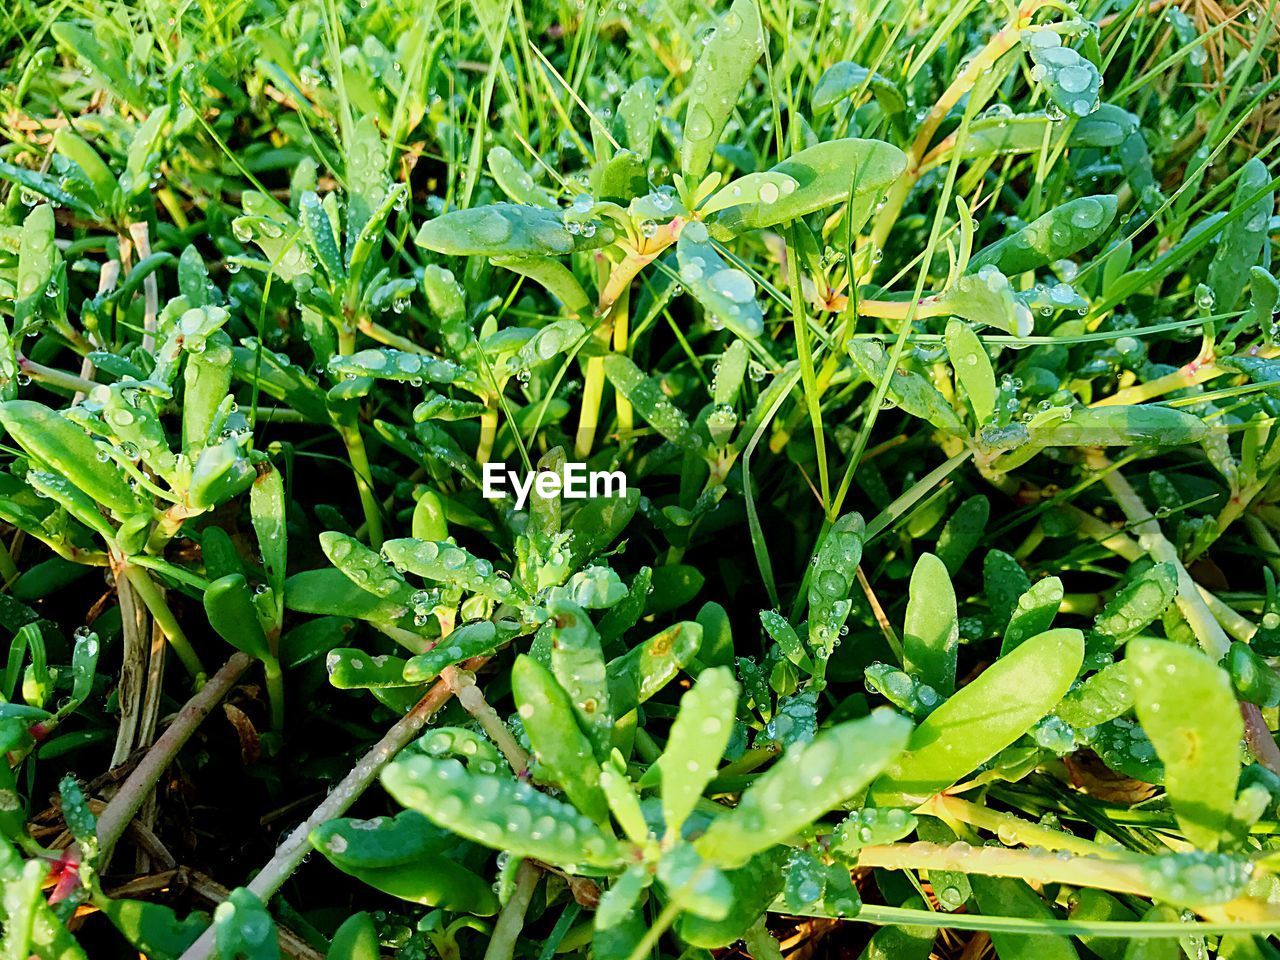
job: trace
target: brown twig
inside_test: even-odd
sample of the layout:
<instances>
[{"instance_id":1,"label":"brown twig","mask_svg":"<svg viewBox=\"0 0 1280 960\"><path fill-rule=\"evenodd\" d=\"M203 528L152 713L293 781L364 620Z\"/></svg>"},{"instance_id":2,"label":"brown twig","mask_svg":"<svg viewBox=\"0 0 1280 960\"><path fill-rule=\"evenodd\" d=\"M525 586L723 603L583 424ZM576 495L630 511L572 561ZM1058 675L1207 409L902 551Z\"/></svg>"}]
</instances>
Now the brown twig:
<instances>
[{"instance_id":1,"label":"brown twig","mask_svg":"<svg viewBox=\"0 0 1280 960\"><path fill-rule=\"evenodd\" d=\"M201 690L191 697L178 713L171 724L142 759L98 818L97 833L101 851L99 863L104 864L108 861L111 850L178 752L213 708L231 688L253 661L247 654L237 652L213 675Z\"/></svg>"},{"instance_id":2,"label":"brown twig","mask_svg":"<svg viewBox=\"0 0 1280 960\"><path fill-rule=\"evenodd\" d=\"M393 725L383 737L351 770L306 819L287 835L272 857L245 887L264 901L268 900L294 872L311 849L307 835L317 827L343 815L373 782L386 764L417 735L431 718L453 694L444 680L438 680L412 710ZM215 941L211 931L206 931L182 956L181 960L207 960L214 955ZM487 661L488 657L479 657L462 664L462 669L474 671Z\"/></svg>"}]
</instances>

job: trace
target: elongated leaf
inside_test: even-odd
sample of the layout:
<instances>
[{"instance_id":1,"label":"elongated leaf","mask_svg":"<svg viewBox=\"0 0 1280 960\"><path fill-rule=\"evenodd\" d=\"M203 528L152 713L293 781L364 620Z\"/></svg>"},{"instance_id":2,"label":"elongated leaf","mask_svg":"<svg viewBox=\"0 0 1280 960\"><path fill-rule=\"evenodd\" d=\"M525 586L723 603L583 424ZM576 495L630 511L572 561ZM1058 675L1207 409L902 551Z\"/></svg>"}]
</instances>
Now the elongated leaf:
<instances>
[{"instance_id":1,"label":"elongated leaf","mask_svg":"<svg viewBox=\"0 0 1280 960\"><path fill-rule=\"evenodd\" d=\"M686 178L696 182L705 174L730 116L753 69L765 48L763 28L755 0L736 0L720 20L709 42L704 46L694 70L684 125L681 152L681 170Z\"/></svg>"},{"instance_id":2,"label":"elongated leaf","mask_svg":"<svg viewBox=\"0 0 1280 960\"><path fill-rule=\"evenodd\" d=\"M740 337L754 339L763 332L763 312L757 301L755 284L745 272L729 266L710 243L706 227L694 221L685 227L677 243L677 256L681 280L706 311L713 326L723 326Z\"/></svg>"},{"instance_id":3,"label":"elongated leaf","mask_svg":"<svg viewBox=\"0 0 1280 960\"><path fill-rule=\"evenodd\" d=\"M438 543L407 538L387 541L383 546L382 553L394 566L430 580L446 583L452 587L475 593L497 601L507 600L513 593L512 582L496 573L492 564L447 541Z\"/></svg>"},{"instance_id":4,"label":"elongated leaf","mask_svg":"<svg viewBox=\"0 0 1280 960\"><path fill-rule=\"evenodd\" d=\"M672 625L620 657L609 662L606 669L610 704L616 716L623 716L651 697L675 676L678 671L690 663L699 650L702 638L702 627L696 622L684 621Z\"/></svg>"},{"instance_id":5,"label":"elongated leaf","mask_svg":"<svg viewBox=\"0 0 1280 960\"><path fill-rule=\"evenodd\" d=\"M427 652L416 656L405 662L403 675L406 680L416 684L433 680L446 667L490 652L511 637L501 633L492 621L479 621L459 626Z\"/></svg>"},{"instance_id":6,"label":"elongated leaf","mask_svg":"<svg viewBox=\"0 0 1280 960\"><path fill-rule=\"evenodd\" d=\"M455 760L440 760L422 756L401 756L382 772L382 783L395 799L448 830L483 844L558 865L585 864L612 869L622 863L618 844L572 807L535 790L529 784L495 776L471 773Z\"/></svg>"},{"instance_id":7,"label":"elongated leaf","mask_svg":"<svg viewBox=\"0 0 1280 960\"><path fill-rule=\"evenodd\" d=\"M1126 646L1126 660L1132 664L1131 677L1137 715L1165 767L1165 786L1178 821L1188 839L1203 849L1214 850L1230 820L1241 763L1235 745L1243 735L1243 723L1228 674L1197 649L1168 641L1139 637ZM1194 711L1185 707L1194 702Z\"/></svg>"},{"instance_id":8,"label":"elongated leaf","mask_svg":"<svg viewBox=\"0 0 1280 960\"><path fill-rule=\"evenodd\" d=\"M512 670L512 692L526 733L533 748L541 777L560 787L579 810L596 823L606 822L609 808L599 784L600 765L594 760L591 743L578 725L571 701L552 673L529 655L518 656Z\"/></svg>"},{"instance_id":9,"label":"elongated leaf","mask_svg":"<svg viewBox=\"0 0 1280 960\"><path fill-rule=\"evenodd\" d=\"M912 574L902 642L905 668L944 696L948 696L954 691L959 639L956 600L950 574L944 564L934 554L924 553L918 560Z\"/></svg>"},{"instance_id":10,"label":"elongated leaf","mask_svg":"<svg viewBox=\"0 0 1280 960\"><path fill-rule=\"evenodd\" d=\"M1101 238L1109 228L1117 210L1117 198L1111 195L1097 195L1073 199L1047 212L1015 233L981 250L970 259L969 270L975 272L985 265L992 265L1008 276L1036 269L1073 254Z\"/></svg>"},{"instance_id":11,"label":"elongated leaf","mask_svg":"<svg viewBox=\"0 0 1280 960\"><path fill-rule=\"evenodd\" d=\"M77 487L121 517L137 512L140 505L124 476L114 462L99 461L95 444L81 428L50 408L34 401L10 400L0 404L0 420L12 439L37 461L69 480Z\"/></svg>"},{"instance_id":12,"label":"elongated leaf","mask_svg":"<svg viewBox=\"0 0 1280 960\"><path fill-rule=\"evenodd\" d=\"M971 875L970 880L974 896L982 913L994 916L1008 916L1035 919L1057 919L1056 915L1037 893L1020 879ZM1056 935L1033 935L992 931L991 937L1000 958L1007 960L1077 960L1079 955L1068 937Z\"/></svg>"},{"instance_id":13,"label":"elongated leaf","mask_svg":"<svg viewBox=\"0 0 1280 960\"><path fill-rule=\"evenodd\" d=\"M1241 215L1225 228L1210 265L1207 282L1214 294L1215 313L1234 309L1248 282L1250 270L1258 264L1263 254L1274 204L1274 191L1266 191L1257 199L1253 199L1272 179L1264 162L1256 156L1246 162L1238 180L1232 204L1232 214L1239 210Z\"/></svg>"},{"instance_id":14,"label":"elongated leaf","mask_svg":"<svg viewBox=\"0 0 1280 960\"><path fill-rule=\"evenodd\" d=\"M874 384L888 378L887 397L909 414L926 420L948 434L963 435L967 432L954 410L938 390L921 375L901 367L893 371L889 371L889 356L882 345L874 341L854 340L849 343L848 351L860 373Z\"/></svg>"},{"instance_id":15,"label":"elongated leaf","mask_svg":"<svg viewBox=\"0 0 1280 960\"><path fill-rule=\"evenodd\" d=\"M902 175L906 167L906 156L897 148L883 141L849 138L825 142L800 151L771 169L771 173L785 175L796 182L797 188L769 202L759 202L731 207L714 218L715 227L729 234L776 225L837 204L848 206L851 224L855 230L866 221L882 193Z\"/></svg>"},{"instance_id":16,"label":"elongated leaf","mask_svg":"<svg viewBox=\"0 0 1280 960\"><path fill-rule=\"evenodd\" d=\"M839 61L827 68L815 86L811 98L811 106L815 115L820 115L865 89L875 97L881 108L887 114L893 114L905 109L906 100L898 86L883 76L851 61Z\"/></svg>"},{"instance_id":17,"label":"elongated leaf","mask_svg":"<svg viewBox=\"0 0 1280 960\"><path fill-rule=\"evenodd\" d=\"M218 954L222 957L240 958L240 960L278 960L280 954L275 923L260 899L250 890L242 887L231 891L228 899L219 904L213 915Z\"/></svg>"},{"instance_id":18,"label":"elongated leaf","mask_svg":"<svg viewBox=\"0 0 1280 960\"><path fill-rule=\"evenodd\" d=\"M906 745L911 732L911 721L887 709L876 711L866 718L845 722L822 732L807 745L791 748L745 791L737 807L716 819L696 845L704 859L730 867L744 864L752 855L781 842L862 789L897 757Z\"/></svg>"},{"instance_id":19,"label":"elongated leaf","mask_svg":"<svg viewBox=\"0 0 1280 960\"><path fill-rule=\"evenodd\" d=\"M988 667L979 677L962 688L920 723L906 751L872 787L871 796L877 805L900 806L920 802L951 785L1015 741L1057 704L1078 674L1084 654L1082 633L1072 629L1055 629L1033 637Z\"/></svg>"},{"instance_id":20,"label":"elongated leaf","mask_svg":"<svg viewBox=\"0 0 1280 960\"><path fill-rule=\"evenodd\" d=\"M502 257L559 256L573 252L573 238L559 213L546 208L504 203L449 212L422 225L415 239L419 246L445 255L464 256L480 255Z\"/></svg>"},{"instance_id":21,"label":"elongated leaf","mask_svg":"<svg viewBox=\"0 0 1280 960\"><path fill-rule=\"evenodd\" d=\"M649 378L626 355L612 354L604 359L604 367L606 375L615 388L627 398L641 417L662 436L678 446L688 447L693 444L694 438L689 424L683 413L667 398L658 384Z\"/></svg>"},{"instance_id":22,"label":"elongated leaf","mask_svg":"<svg viewBox=\"0 0 1280 960\"><path fill-rule=\"evenodd\" d=\"M666 748L657 762L662 770L662 804L665 824L670 835L677 835L707 785L713 778L732 731L739 686L728 667L715 667L703 670L694 686L681 699L679 711L672 725Z\"/></svg>"},{"instance_id":23,"label":"elongated leaf","mask_svg":"<svg viewBox=\"0 0 1280 960\"><path fill-rule=\"evenodd\" d=\"M548 604L551 625L551 667L556 679L570 699L578 722L590 741L597 759L603 761L608 754L614 719L609 699L606 667L599 636L585 611L577 604L562 599Z\"/></svg>"},{"instance_id":24,"label":"elongated leaf","mask_svg":"<svg viewBox=\"0 0 1280 960\"><path fill-rule=\"evenodd\" d=\"M970 327L953 319L947 323L945 338L950 360L957 379L973 411L978 424L985 423L994 413L996 397L995 377L990 359L980 340Z\"/></svg>"},{"instance_id":25,"label":"elongated leaf","mask_svg":"<svg viewBox=\"0 0 1280 960\"><path fill-rule=\"evenodd\" d=\"M808 592L810 643L821 658L829 657L839 639L851 607L851 597L856 579L856 569L861 560L865 526L860 514L850 513L839 518L831 527L816 554Z\"/></svg>"}]
</instances>

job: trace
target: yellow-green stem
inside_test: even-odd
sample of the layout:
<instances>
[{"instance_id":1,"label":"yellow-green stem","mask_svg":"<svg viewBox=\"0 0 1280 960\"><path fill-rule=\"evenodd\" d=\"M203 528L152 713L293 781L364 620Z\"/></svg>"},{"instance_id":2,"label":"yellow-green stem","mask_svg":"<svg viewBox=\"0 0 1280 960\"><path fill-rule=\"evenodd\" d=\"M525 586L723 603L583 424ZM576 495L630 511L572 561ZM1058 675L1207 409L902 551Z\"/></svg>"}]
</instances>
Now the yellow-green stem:
<instances>
[{"instance_id":1,"label":"yellow-green stem","mask_svg":"<svg viewBox=\"0 0 1280 960\"><path fill-rule=\"evenodd\" d=\"M123 568L127 580L141 598L168 641L190 674L195 678L197 685L202 685L206 675L201 660L185 635L160 591L144 569L131 565L126 561Z\"/></svg>"}]
</instances>

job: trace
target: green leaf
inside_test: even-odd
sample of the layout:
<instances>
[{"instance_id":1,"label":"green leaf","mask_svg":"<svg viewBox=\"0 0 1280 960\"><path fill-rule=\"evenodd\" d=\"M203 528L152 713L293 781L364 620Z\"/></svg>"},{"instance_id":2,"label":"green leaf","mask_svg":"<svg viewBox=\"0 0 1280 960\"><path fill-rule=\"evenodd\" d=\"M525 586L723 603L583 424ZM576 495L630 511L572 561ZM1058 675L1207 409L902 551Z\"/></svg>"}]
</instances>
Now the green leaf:
<instances>
[{"instance_id":1,"label":"green leaf","mask_svg":"<svg viewBox=\"0 0 1280 960\"><path fill-rule=\"evenodd\" d=\"M1118 201L1112 194L1076 198L1051 209L1023 228L976 253L969 262L969 270L972 274L987 265L992 265L1008 277L1040 268L1054 261L1068 257L1098 240L1107 232L1116 213Z\"/></svg>"},{"instance_id":2,"label":"green leaf","mask_svg":"<svg viewBox=\"0 0 1280 960\"><path fill-rule=\"evenodd\" d=\"M121 518L139 511L141 506L121 471L113 461L99 461L95 443L81 428L52 409L34 401L10 400L0 404L0 422L14 441L35 460L69 481Z\"/></svg>"},{"instance_id":3,"label":"green leaf","mask_svg":"<svg viewBox=\"0 0 1280 960\"><path fill-rule=\"evenodd\" d=\"M502 633L492 621L478 621L461 625L443 638L428 652L414 656L405 663L403 673L404 679L416 684L434 680L444 668L490 652L511 637Z\"/></svg>"},{"instance_id":4,"label":"green leaf","mask_svg":"<svg viewBox=\"0 0 1280 960\"><path fill-rule=\"evenodd\" d=\"M944 696L949 696L954 690L959 641L959 634L955 595L949 571L938 557L925 552L918 559L911 577L908 602L902 640L905 669Z\"/></svg>"},{"instance_id":5,"label":"green leaf","mask_svg":"<svg viewBox=\"0 0 1280 960\"><path fill-rule=\"evenodd\" d=\"M380 960L380 944L372 918L367 912L358 912L344 921L335 933L329 948L325 955L326 960Z\"/></svg>"},{"instance_id":6,"label":"green leaf","mask_svg":"<svg viewBox=\"0 0 1280 960\"><path fill-rule=\"evenodd\" d=\"M1150 566L1120 588L1097 616L1088 639L1091 651L1096 649L1101 653L1108 654L1162 615L1178 594L1178 578L1175 564L1162 562Z\"/></svg>"},{"instance_id":7,"label":"green leaf","mask_svg":"<svg viewBox=\"0 0 1280 960\"><path fill-rule=\"evenodd\" d=\"M662 806L665 824L669 835L678 836L681 828L712 779L731 736L740 689L729 667L711 667L703 670L692 688L682 696L678 713L670 731L665 749L657 762L662 772Z\"/></svg>"},{"instance_id":8,"label":"green leaf","mask_svg":"<svg viewBox=\"0 0 1280 960\"><path fill-rule=\"evenodd\" d=\"M956 576L972 552L986 537L990 512L990 503L984 495L976 495L963 500L946 522L937 542L937 554L952 577Z\"/></svg>"},{"instance_id":9,"label":"green leaf","mask_svg":"<svg viewBox=\"0 0 1280 960\"><path fill-rule=\"evenodd\" d=\"M616 717L623 716L651 697L670 681L679 670L690 664L698 652L702 638L702 627L696 622L682 621L665 629L623 655L609 662L606 671L610 704Z\"/></svg>"},{"instance_id":10,"label":"green leaf","mask_svg":"<svg viewBox=\"0 0 1280 960\"><path fill-rule=\"evenodd\" d=\"M953 319L946 325L945 340L950 360L958 382L974 413L976 422L980 425L988 421L994 415L996 399L996 387L994 374L990 359L979 338L968 325Z\"/></svg>"},{"instance_id":11,"label":"green leaf","mask_svg":"<svg viewBox=\"0 0 1280 960\"><path fill-rule=\"evenodd\" d=\"M690 426L684 415L667 397L658 383L645 375L628 356L614 353L606 357L603 362L606 375L615 388L632 404L638 414L656 431L666 439L680 447L693 448L696 442Z\"/></svg>"},{"instance_id":12,"label":"green leaf","mask_svg":"<svg viewBox=\"0 0 1280 960\"><path fill-rule=\"evenodd\" d=\"M847 349L859 372L873 384L888 380L887 398L911 415L926 420L945 433L963 437L967 432L954 410L933 384L919 374L900 366L890 372L888 355L880 342L860 339L850 341Z\"/></svg>"},{"instance_id":13,"label":"green leaf","mask_svg":"<svg viewBox=\"0 0 1280 960\"><path fill-rule=\"evenodd\" d=\"M244 576L240 574L229 574L210 584L203 598L206 613L214 630L234 647L264 662L275 661Z\"/></svg>"},{"instance_id":14,"label":"green leaf","mask_svg":"<svg viewBox=\"0 0 1280 960\"><path fill-rule=\"evenodd\" d=\"M810 644L821 658L829 657L837 644L852 605L851 596L856 578L856 569L861 560L865 526L860 514L850 513L839 518L831 527L816 553L808 591Z\"/></svg>"},{"instance_id":15,"label":"green leaf","mask_svg":"<svg viewBox=\"0 0 1280 960\"><path fill-rule=\"evenodd\" d=\"M848 208L850 224L855 231L866 221L881 196L906 170L906 156L897 148L883 141L849 138L824 142L800 151L771 169L771 173L785 176L796 182L797 188L771 202L757 202L731 207L714 217L714 226L728 235L771 226L801 217L838 203Z\"/></svg>"},{"instance_id":16,"label":"green leaf","mask_svg":"<svg viewBox=\"0 0 1280 960\"><path fill-rule=\"evenodd\" d=\"M1027 336L1032 333L1034 321L1029 308L1017 298L1007 277L993 265L987 264L973 273L962 275L954 285L940 296L930 311L949 313L973 323L993 326L1016 336Z\"/></svg>"},{"instance_id":17,"label":"green leaf","mask_svg":"<svg viewBox=\"0 0 1280 960\"><path fill-rule=\"evenodd\" d=\"M1232 643L1226 662L1233 686L1241 700L1267 708L1280 707L1280 677L1267 661L1254 652L1248 645L1237 641Z\"/></svg>"},{"instance_id":18,"label":"green leaf","mask_svg":"<svg viewBox=\"0 0 1280 960\"><path fill-rule=\"evenodd\" d=\"M315 192L307 191L301 197L299 213L304 234L319 263L332 282L345 280L346 272L337 230L322 202Z\"/></svg>"},{"instance_id":19,"label":"green leaf","mask_svg":"<svg viewBox=\"0 0 1280 960\"><path fill-rule=\"evenodd\" d=\"M1198 416L1168 407L1146 404L1075 408L1065 408L1069 415L1056 413L1047 417L1045 421L1031 424L1031 444L1043 447L1129 446L1139 444L1153 444L1161 446L1196 444L1208 434L1208 424Z\"/></svg>"},{"instance_id":20,"label":"green leaf","mask_svg":"<svg viewBox=\"0 0 1280 960\"><path fill-rule=\"evenodd\" d=\"M488 884L474 872L453 861L457 838L414 810L405 810L393 817L381 817L366 821L340 818L317 827L308 835L308 842L338 869L380 891L405 901L480 915L491 915L497 911L497 900Z\"/></svg>"},{"instance_id":21,"label":"green leaf","mask_svg":"<svg viewBox=\"0 0 1280 960\"><path fill-rule=\"evenodd\" d=\"M885 114L891 115L902 111L906 105L906 99L897 85L883 76L856 63L842 60L835 63L826 69L815 86L811 98L811 107L815 115L822 115L865 89L873 95Z\"/></svg>"},{"instance_id":22,"label":"green leaf","mask_svg":"<svg viewBox=\"0 0 1280 960\"><path fill-rule=\"evenodd\" d=\"M433 581L446 583L453 588L476 594L500 602L508 601L514 592L512 582L497 573L489 561L476 557L449 541L435 542L407 538L386 541L381 552L395 567Z\"/></svg>"},{"instance_id":23,"label":"green leaf","mask_svg":"<svg viewBox=\"0 0 1280 960\"><path fill-rule=\"evenodd\" d=\"M39 316L47 300L46 291L55 278L55 272L62 259L55 245L55 218L51 204L38 204L24 219L21 231L13 315L15 330L23 327Z\"/></svg>"},{"instance_id":24,"label":"green leaf","mask_svg":"<svg viewBox=\"0 0 1280 960\"><path fill-rule=\"evenodd\" d=\"M849 721L823 731L808 744L792 747L766 772L752 783L733 810L718 816L696 844L699 853L710 862L727 866L739 866L755 854L787 839L864 788L904 749L911 732L911 722L889 709L881 709L862 719Z\"/></svg>"},{"instance_id":25,"label":"green leaf","mask_svg":"<svg viewBox=\"0 0 1280 960\"><path fill-rule=\"evenodd\" d=\"M534 183L533 178L525 168L506 147L498 146L489 151L486 160L490 174L501 190L514 203L553 208L558 205L549 192Z\"/></svg>"},{"instance_id":26,"label":"green leaf","mask_svg":"<svg viewBox=\"0 0 1280 960\"><path fill-rule=\"evenodd\" d=\"M755 0L735 0L721 19L709 41L705 44L694 69L684 124L680 158L682 173L687 180L696 183L706 173L729 118L757 62L765 49L763 27Z\"/></svg>"},{"instance_id":27,"label":"green leaf","mask_svg":"<svg viewBox=\"0 0 1280 960\"><path fill-rule=\"evenodd\" d=\"M53 137L54 148L57 152L71 161L79 168L92 186L100 215L109 215L118 206L120 191L117 179L96 149L78 135L69 125L55 130Z\"/></svg>"},{"instance_id":28,"label":"green leaf","mask_svg":"<svg viewBox=\"0 0 1280 960\"><path fill-rule=\"evenodd\" d=\"M492 262L496 265L531 279L546 289L562 306L567 314L574 316L583 316L590 312L591 302L577 277L559 261L546 257L517 257L513 258L493 258Z\"/></svg>"},{"instance_id":29,"label":"green leaf","mask_svg":"<svg viewBox=\"0 0 1280 960\"><path fill-rule=\"evenodd\" d=\"M405 659L386 655L370 655L366 651L355 648L334 648L328 651L325 662L331 685L338 689L375 689L416 686L419 681L405 679L404 674Z\"/></svg>"},{"instance_id":30,"label":"green leaf","mask_svg":"<svg viewBox=\"0 0 1280 960\"><path fill-rule=\"evenodd\" d=\"M1250 271L1262 261L1274 204L1274 190L1268 190L1256 199L1251 199L1270 183L1271 176L1265 163L1259 157L1252 157L1245 163L1238 179L1231 207L1231 215L1239 214L1223 231L1209 267L1207 282L1214 294L1214 312L1233 311L1249 280Z\"/></svg>"},{"instance_id":31,"label":"green leaf","mask_svg":"<svg viewBox=\"0 0 1280 960\"><path fill-rule=\"evenodd\" d=\"M909 748L872 787L871 797L878 806L900 806L919 803L953 784L1004 749L1051 711L1078 675L1084 654L1082 633L1072 629L1054 629L1030 639L996 661L923 720L910 740Z\"/></svg>"},{"instance_id":32,"label":"green leaf","mask_svg":"<svg viewBox=\"0 0 1280 960\"><path fill-rule=\"evenodd\" d=\"M507 203L498 203L465 210L452 211L422 225L415 239L417 245L441 254L457 256L481 255L496 257L562 256L573 252L573 239L558 210Z\"/></svg>"},{"instance_id":33,"label":"green leaf","mask_svg":"<svg viewBox=\"0 0 1280 960\"><path fill-rule=\"evenodd\" d=\"M1047 27L1023 32L1034 65L1030 74L1033 81L1043 83L1053 104L1064 114L1070 117L1086 117L1097 108L1101 77L1096 66L1074 49L1063 46L1061 36L1052 28Z\"/></svg>"},{"instance_id":34,"label":"green leaf","mask_svg":"<svg viewBox=\"0 0 1280 960\"><path fill-rule=\"evenodd\" d=\"M194 912L180 921L171 908L163 904L136 900L101 897L95 899L95 903L132 946L152 960L177 960L209 926L210 921L207 915Z\"/></svg>"},{"instance_id":35,"label":"green leaf","mask_svg":"<svg viewBox=\"0 0 1280 960\"><path fill-rule=\"evenodd\" d=\"M402 755L382 772L381 782L396 800L456 834L496 849L558 865L583 864L609 869L621 866L622 858L616 841L602 833L597 826L569 805L537 791L529 784L502 777L472 773L456 760Z\"/></svg>"},{"instance_id":36,"label":"green leaf","mask_svg":"<svg viewBox=\"0 0 1280 960\"><path fill-rule=\"evenodd\" d=\"M530 656L522 654L516 658L511 675L512 690L517 709L538 764L538 776L559 786L581 812L597 823L607 823L608 807L599 784L600 765L594 759L592 745L576 722L574 708L567 694L550 671Z\"/></svg>"},{"instance_id":37,"label":"green leaf","mask_svg":"<svg viewBox=\"0 0 1280 960\"><path fill-rule=\"evenodd\" d=\"M707 312L709 323L714 327L723 326L738 336L755 340L763 331L763 312L756 298L756 285L748 274L728 265L711 244L705 226L694 221L683 228L676 246L680 279Z\"/></svg>"},{"instance_id":38,"label":"green leaf","mask_svg":"<svg viewBox=\"0 0 1280 960\"><path fill-rule=\"evenodd\" d=\"M586 613L579 604L565 600L552 600L547 606L551 627L551 667L556 679L568 696L579 724L591 743L596 759L603 761L609 753L614 721L609 699L606 667L599 636Z\"/></svg>"},{"instance_id":39,"label":"green leaf","mask_svg":"<svg viewBox=\"0 0 1280 960\"><path fill-rule=\"evenodd\" d=\"M261 900L249 889L242 887L231 891L227 899L216 907L213 923L220 960L277 960L280 956L276 926Z\"/></svg>"},{"instance_id":40,"label":"green leaf","mask_svg":"<svg viewBox=\"0 0 1280 960\"><path fill-rule=\"evenodd\" d=\"M1164 784L1178 821L1187 839L1204 850L1216 849L1221 835L1230 823L1241 763L1235 745L1243 735L1243 723L1228 674L1199 650L1169 641L1137 637L1126 646L1126 660L1132 663L1131 675L1137 716L1165 767ZM1194 711L1185 707L1194 703Z\"/></svg>"},{"instance_id":41,"label":"green leaf","mask_svg":"<svg viewBox=\"0 0 1280 960\"><path fill-rule=\"evenodd\" d=\"M356 123L346 146L346 185L348 189L347 216L347 259L352 257L356 241L376 219L375 213L385 204L389 194L387 173L388 151L379 132L375 116L365 115Z\"/></svg>"},{"instance_id":42,"label":"green leaf","mask_svg":"<svg viewBox=\"0 0 1280 960\"><path fill-rule=\"evenodd\" d=\"M1126 713L1133 706L1133 693L1128 662L1122 661L1107 666L1068 691L1054 710L1055 715L1073 727L1084 728L1098 725Z\"/></svg>"},{"instance_id":43,"label":"green leaf","mask_svg":"<svg viewBox=\"0 0 1280 960\"><path fill-rule=\"evenodd\" d=\"M787 858L786 848L775 847L757 854L740 867L723 872L732 892L730 909L722 920L712 920L689 913L682 914L677 922L676 930L681 940L693 947L711 949L726 946L740 939L761 916L782 890L784 882L783 867Z\"/></svg>"},{"instance_id":44,"label":"green leaf","mask_svg":"<svg viewBox=\"0 0 1280 960\"><path fill-rule=\"evenodd\" d=\"M988 877L974 874L969 877L976 901L982 913L991 916L1007 916L1034 919L1058 919L1056 915L1038 894L1022 880L1002 877ZM1068 937L1057 935L1035 935L991 930L990 937L1000 960L1078 960L1079 955Z\"/></svg>"},{"instance_id":45,"label":"green leaf","mask_svg":"<svg viewBox=\"0 0 1280 960\"><path fill-rule=\"evenodd\" d=\"M1064 595L1062 582L1058 577L1048 576L1037 582L1021 595L1004 632L1001 650L1002 657L1030 638L1048 630L1060 608Z\"/></svg>"}]
</instances>

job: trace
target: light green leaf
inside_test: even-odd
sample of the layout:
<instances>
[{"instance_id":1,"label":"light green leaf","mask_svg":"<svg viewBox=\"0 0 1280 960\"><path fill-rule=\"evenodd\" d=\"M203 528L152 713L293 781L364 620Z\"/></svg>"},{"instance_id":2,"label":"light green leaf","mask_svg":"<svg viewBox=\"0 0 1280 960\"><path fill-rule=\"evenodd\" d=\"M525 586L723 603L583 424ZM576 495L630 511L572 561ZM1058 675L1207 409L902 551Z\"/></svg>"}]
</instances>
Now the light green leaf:
<instances>
[{"instance_id":1,"label":"light green leaf","mask_svg":"<svg viewBox=\"0 0 1280 960\"><path fill-rule=\"evenodd\" d=\"M1132 664L1131 679L1137 716L1165 767L1164 784L1179 823L1188 839L1201 849L1214 850L1230 821L1241 764L1236 746L1243 734L1243 723L1228 674L1200 650L1165 640L1137 637L1126 646L1126 660Z\"/></svg>"}]
</instances>

